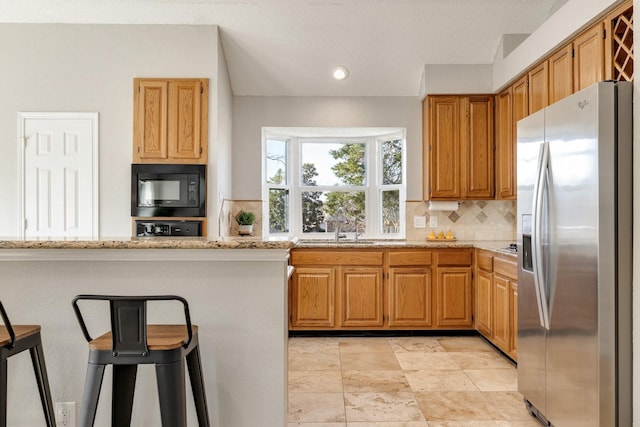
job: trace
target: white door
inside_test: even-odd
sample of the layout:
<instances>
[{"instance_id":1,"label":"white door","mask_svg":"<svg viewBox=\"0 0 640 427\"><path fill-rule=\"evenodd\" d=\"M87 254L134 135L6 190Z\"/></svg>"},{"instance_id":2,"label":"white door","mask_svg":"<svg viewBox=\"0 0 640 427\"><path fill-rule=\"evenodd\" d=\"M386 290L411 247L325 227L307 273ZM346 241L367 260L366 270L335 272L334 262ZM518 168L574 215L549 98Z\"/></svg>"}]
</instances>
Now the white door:
<instances>
[{"instance_id":1,"label":"white door","mask_svg":"<svg viewBox=\"0 0 640 427\"><path fill-rule=\"evenodd\" d=\"M22 208L21 235L26 238L66 238L71 237L93 239L98 238L98 182L97 178L98 140L98 113L19 113L19 124L22 159L21 204Z\"/></svg>"}]
</instances>

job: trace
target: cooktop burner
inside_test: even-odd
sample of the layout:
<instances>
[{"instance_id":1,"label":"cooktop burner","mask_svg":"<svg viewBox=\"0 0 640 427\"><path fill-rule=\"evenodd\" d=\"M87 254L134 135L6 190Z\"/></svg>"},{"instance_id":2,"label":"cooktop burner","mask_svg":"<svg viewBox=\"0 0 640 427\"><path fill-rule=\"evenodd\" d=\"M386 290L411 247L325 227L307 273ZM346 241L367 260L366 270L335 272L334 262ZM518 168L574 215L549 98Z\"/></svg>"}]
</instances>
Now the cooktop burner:
<instances>
[{"instance_id":1,"label":"cooktop burner","mask_svg":"<svg viewBox=\"0 0 640 427\"><path fill-rule=\"evenodd\" d=\"M513 243L503 249L507 251L508 251L512 253L517 253L517 244Z\"/></svg>"}]
</instances>

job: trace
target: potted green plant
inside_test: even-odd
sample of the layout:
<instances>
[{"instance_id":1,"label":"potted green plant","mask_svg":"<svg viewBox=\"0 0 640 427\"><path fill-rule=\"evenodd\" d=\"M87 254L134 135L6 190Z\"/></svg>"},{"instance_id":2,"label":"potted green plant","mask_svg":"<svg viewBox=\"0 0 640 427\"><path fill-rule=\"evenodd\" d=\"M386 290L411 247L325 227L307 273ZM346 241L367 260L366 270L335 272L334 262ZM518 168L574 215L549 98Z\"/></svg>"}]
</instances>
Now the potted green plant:
<instances>
[{"instance_id":1,"label":"potted green plant","mask_svg":"<svg viewBox=\"0 0 640 427\"><path fill-rule=\"evenodd\" d=\"M255 221L255 215L253 212L241 211L235 217L238 227L238 233L241 235L252 235L253 231L253 225Z\"/></svg>"}]
</instances>

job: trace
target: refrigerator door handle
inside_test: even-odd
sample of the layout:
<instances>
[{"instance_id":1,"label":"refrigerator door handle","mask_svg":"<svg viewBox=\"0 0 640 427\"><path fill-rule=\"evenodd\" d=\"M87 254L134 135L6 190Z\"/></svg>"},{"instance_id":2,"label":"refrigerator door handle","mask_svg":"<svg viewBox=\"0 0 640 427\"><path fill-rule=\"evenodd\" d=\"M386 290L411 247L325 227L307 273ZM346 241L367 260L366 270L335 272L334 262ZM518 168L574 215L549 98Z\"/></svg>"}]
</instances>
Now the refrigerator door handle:
<instances>
[{"instance_id":1,"label":"refrigerator door handle","mask_svg":"<svg viewBox=\"0 0 640 427\"><path fill-rule=\"evenodd\" d=\"M549 321L543 262L542 247L542 235L543 197L547 188L547 174L549 159L549 149L548 142L546 141L540 145L540 150L536 184L534 190L532 232L533 237L532 242L532 255L534 284L536 295L540 325L549 331Z\"/></svg>"}]
</instances>

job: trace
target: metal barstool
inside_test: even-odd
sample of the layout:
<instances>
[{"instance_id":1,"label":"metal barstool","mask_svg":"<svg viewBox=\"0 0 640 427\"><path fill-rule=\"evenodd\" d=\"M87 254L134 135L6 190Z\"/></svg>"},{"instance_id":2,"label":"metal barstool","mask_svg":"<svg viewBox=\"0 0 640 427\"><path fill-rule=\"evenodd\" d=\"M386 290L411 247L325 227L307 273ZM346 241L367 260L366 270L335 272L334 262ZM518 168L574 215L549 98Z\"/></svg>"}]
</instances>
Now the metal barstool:
<instances>
[{"instance_id":1,"label":"metal barstool","mask_svg":"<svg viewBox=\"0 0 640 427\"><path fill-rule=\"evenodd\" d=\"M77 295L73 301L73 307L83 333L89 344L89 358L83 399L80 415L80 427L93 426L95 418L105 365L113 365L112 426L122 427L130 426L137 369L138 364L155 364L162 423L163 427L187 427L184 359L187 363L199 426L210 427L198 342L198 327L191 324L188 305L184 298L172 295L150 296ZM90 336L78 305L80 300L101 300L110 302L111 330L94 339ZM147 325L147 302L176 300L183 303L186 325Z\"/></svg>"},{"instance_id":2,"label":"metal barstool","mask_svg":"<svg viewBox=\"0 0 640 427\"><path fill-rule=\"evenodd\" d=\"M7 427L7 359L25 350L29 350L38 387L47 427L56 427L55 417L49 385L40 333L41 327L37 325L12 325L3 306L0 301L0 315L4 324L0 329L0 427Z\"/></svg>"}]
</instances>

